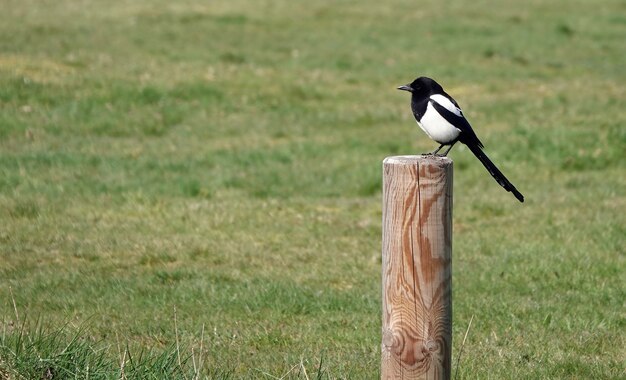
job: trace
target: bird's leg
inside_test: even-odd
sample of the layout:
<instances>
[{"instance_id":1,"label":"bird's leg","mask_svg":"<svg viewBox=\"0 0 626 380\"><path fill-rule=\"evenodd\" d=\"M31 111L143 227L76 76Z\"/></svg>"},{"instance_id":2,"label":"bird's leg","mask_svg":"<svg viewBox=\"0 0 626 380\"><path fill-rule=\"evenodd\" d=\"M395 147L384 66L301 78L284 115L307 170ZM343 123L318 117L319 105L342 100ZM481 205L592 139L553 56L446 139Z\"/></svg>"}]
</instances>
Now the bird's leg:
<instances>
[{"instance_id":1,"label":"bird's leg","mask_svg":"<svg viewBox=\"0 0 626 380\"><path fill-rule=\"evenodd\" d=\"M449 145L448 149L442 154L440 156L444 157L447 156L447 155L452 148L456 142L456 141L454 142L453 143Z\"/></svg>"},{"instance_id":2,"label":"bird's leg","mask_svg":"<svg viewBox=\"0 0 626 380\"><path fill-rule=\"evenodd\" d=\"M431 153L426 154L429 155L438 155L436 154L440 151L438 150L441 150L444 145L442 143L436 150Z\"/></svg>"}]
</instances>

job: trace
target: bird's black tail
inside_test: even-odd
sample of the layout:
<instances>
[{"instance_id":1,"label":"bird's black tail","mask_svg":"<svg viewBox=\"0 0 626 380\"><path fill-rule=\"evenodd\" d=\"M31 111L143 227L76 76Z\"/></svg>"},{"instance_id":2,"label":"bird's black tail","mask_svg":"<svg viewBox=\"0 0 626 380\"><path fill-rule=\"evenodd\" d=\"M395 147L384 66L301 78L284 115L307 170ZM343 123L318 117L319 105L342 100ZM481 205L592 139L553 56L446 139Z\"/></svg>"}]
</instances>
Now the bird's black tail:
<instances>
[{"instance_id":1,"label":"bird's black tail","mask_svg":"<svg viewBox=\"0 0 626 380\"><path fill-rule=\"evenodd\" d=\"M480 147L474 144L466 144L472 152L481 162L489 172L496 181L506 190L513 193L513 194L520 202L524 202L524 197L493 163L482 150Z\"/></svg>"}]
</instances>

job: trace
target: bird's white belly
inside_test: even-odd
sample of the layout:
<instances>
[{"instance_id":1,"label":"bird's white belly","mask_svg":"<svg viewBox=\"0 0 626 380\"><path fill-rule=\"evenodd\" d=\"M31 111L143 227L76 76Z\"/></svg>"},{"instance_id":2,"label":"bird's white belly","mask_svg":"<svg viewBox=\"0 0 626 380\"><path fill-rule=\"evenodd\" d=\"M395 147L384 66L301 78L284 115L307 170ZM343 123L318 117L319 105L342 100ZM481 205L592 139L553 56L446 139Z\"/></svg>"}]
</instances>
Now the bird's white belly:
<instances>
[{"instance_id":1,"label":"bird's white belly","mask_svg":"<svg viewBox=\"0 0 626 380\"><path fill-rule=\"evenodd\" d=\"M458 138L460 131L450 123L435 110L429 102L425 112L418 124L423 131L433 140L441 144L445 144L450 143Z\"/></svg>"}]
</instances>

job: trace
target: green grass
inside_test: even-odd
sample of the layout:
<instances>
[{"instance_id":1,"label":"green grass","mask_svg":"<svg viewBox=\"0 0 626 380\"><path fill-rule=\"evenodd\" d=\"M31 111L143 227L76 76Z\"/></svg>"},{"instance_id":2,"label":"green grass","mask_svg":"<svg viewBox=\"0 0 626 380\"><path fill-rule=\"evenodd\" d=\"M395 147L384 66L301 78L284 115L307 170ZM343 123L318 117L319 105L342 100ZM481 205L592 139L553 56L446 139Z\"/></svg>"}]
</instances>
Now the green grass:
<instances>
[{"instance_id":1,"label":"green grass","mask_svg":"<svg viewBox=\"0 0 626 380\"><path fill-rule=\"evenodd\" d=\"M380 359L380 305L381 161L385 156L426 151L436 147L413 122L406 95L394 89L422 74L434 77L459 101L494 161L528 199L523 205L502 190L466 148L455 147L453 359L455 363L469 319L474 316L459 369L459 379L616 379L625 377L626 136L625 5L620 0L503 2L325 1L304 3L289 1L152 1L46 2L26 0L4 2L0 17L0 378L282 378L378 378Z\"/></svg>"}]
</instances>

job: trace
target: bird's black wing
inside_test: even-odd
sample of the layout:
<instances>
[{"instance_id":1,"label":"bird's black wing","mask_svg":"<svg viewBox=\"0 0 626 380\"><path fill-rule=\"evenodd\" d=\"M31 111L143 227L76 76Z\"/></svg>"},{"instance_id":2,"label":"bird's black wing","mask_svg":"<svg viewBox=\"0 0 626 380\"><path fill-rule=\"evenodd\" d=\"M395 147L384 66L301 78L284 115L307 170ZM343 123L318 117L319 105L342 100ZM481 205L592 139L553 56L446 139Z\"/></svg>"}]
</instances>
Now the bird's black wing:
<instances>
[{"instance_id":1,"label":"bird's black wing","mask_svg":"<svg viewBox=\"0 0 626 380\"><path fill-rule=\"evenodd\" d=\"M454 99L448 96L446 98L451 101L454 106L459 110L459 115L455 114L443 105L439 104L436 100L431 97L430 102L438 113L452 125L461 131L461 134L459 138L460 141L466 144L474 144L481 148L484 147L482 143L478 138L469 123L462 114L458 105Z\"/></svg>"},{"instance_id":2,"label":"bird's black wing","mask_svg":"<svg viewBox=\"0 0 626 380\"><path fill-rule=\"evenodd\" d=\"M524 202L524 197L515 187L493 163L482 150L483 146L468 122L465 118L457 104L451 97L442 95L434 95L429 100L435 110L448 122L461 131L459 141L467 145L472 152L481 162L497 182L506 190L512 193L520 202ZM439 99L443 104L438 103Z\"/></svg>"}]
</instances>

